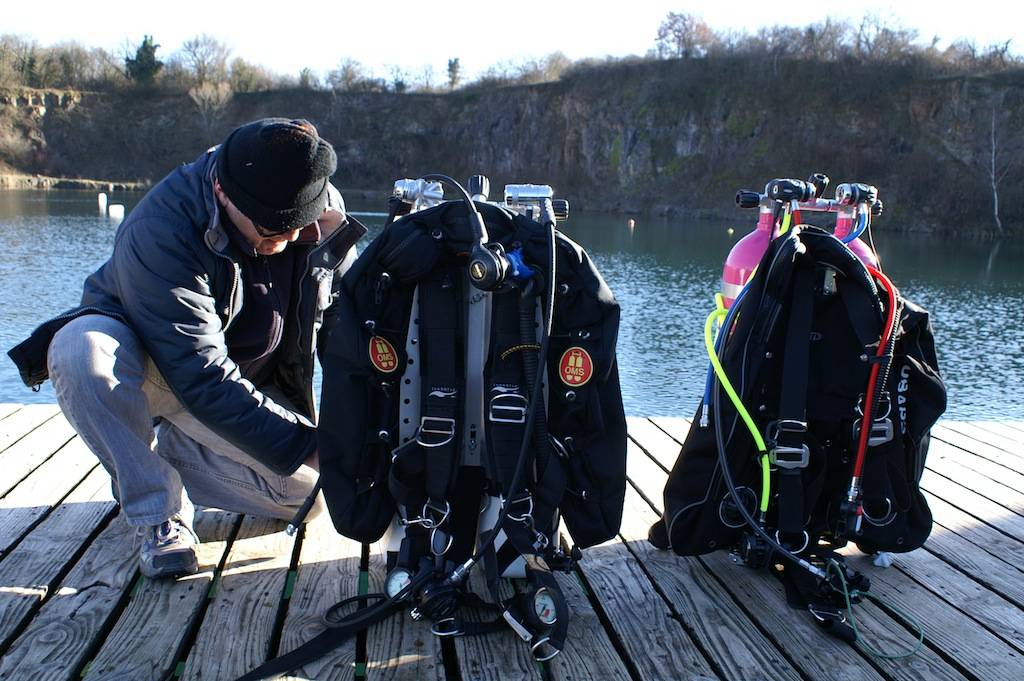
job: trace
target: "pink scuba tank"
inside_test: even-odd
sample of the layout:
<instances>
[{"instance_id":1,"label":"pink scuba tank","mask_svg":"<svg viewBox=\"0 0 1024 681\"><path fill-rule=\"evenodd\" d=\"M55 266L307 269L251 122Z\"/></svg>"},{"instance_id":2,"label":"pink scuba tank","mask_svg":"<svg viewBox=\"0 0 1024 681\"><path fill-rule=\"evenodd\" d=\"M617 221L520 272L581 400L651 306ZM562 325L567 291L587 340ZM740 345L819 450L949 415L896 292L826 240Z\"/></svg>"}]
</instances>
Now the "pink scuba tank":
<instances>
[{"instance_id":1,"label":"pink scuba tank","mask_svg":"<svg viewBox=\"0 0 1024 681\"><path fill-rule=\"evenodd\" d=\"M739 240L731 250L725 262L722 277L722 294L725 306L729 307L744 286L764 254L773 236L774 226L773 201L761 201L759 208L759 216L756 229Z\"/></svg>"}]
</instances>

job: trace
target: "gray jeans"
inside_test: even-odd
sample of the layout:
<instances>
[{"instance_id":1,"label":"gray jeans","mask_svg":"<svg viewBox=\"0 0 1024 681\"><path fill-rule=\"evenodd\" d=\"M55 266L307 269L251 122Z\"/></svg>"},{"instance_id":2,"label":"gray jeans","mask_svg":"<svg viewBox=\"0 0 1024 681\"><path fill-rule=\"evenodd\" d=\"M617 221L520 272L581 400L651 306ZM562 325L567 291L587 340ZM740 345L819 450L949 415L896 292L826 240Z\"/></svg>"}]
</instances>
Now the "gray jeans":
<instances>
[{"instance_id":1,"label":"gray jeans","mask_svg":"<svg viewBox=\"0 0 1024 681\"><path fill-rule=\"evenodd\" d=\"M113 490L130 525L156 525L178 513L191 525L194 504L290 520L315 485L318 473L304 464L292 476L280 476L210 430L183 407L168 386L132 330L115 319L100 315L87 315L71 321L54 336L49 349L48 368L62 412L113 478ZM291 410L286 400L269 389L270 398ZM323 509L322 495L307 518L311 519ZM162 418L157 430L153 427L154 417Z\"/></svg>"}]
</instances>

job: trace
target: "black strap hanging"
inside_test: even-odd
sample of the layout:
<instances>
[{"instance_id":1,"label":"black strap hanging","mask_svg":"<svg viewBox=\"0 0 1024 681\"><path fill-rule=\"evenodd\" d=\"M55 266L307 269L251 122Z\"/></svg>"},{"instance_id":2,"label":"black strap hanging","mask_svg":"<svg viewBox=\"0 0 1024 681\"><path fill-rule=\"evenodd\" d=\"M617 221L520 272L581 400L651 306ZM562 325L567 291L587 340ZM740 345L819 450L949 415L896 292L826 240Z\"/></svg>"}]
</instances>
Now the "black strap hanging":
<instances>
[{"instance_id":1,"label":"black strap hanging","mask_svg":"<svg viewBox=\"0 0 1024 681\"><path fill-rule=\"evenodd\" d=\"M778 507L777 526L782 533L803 533L806 519L803 486L803 471L809 464L809 450L805 440L807 430L806 413L810 338L814 299L814 268L798 266L794 279L782 370L778 420L769 424L767 433L770 461L777 470Z\"/></svg>"}]
</instances>

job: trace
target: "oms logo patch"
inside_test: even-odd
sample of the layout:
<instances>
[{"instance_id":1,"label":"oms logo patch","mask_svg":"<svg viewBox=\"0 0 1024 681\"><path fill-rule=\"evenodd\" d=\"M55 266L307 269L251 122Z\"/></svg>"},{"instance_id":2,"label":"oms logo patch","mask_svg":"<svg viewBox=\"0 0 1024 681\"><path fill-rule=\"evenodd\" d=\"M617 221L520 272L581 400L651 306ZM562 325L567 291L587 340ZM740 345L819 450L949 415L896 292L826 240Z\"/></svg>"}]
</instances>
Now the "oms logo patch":
<instances>
[{"instance_id":1,"label":"oms logo patch","mask_svg":"<svg viewBox=\"0 0 1024 681\"><path fill-rule=\"evenodd\" d=\"M577 387L586 384L593 375L593 365L591 357L586 350L580 347L571 347L564 352L559 363L559 376L563 383L571 387Z\"/></svg>"},{"instance_id":2,"label":"oms logo patch","mask_svg":"<svg viewBox=\"0 0 1024 681\"><path fill-rule=\"evenodd\" d=\"M378 336L372 336L369 342L369 354L371 362L377 370L386 373L393 373L398 367L398 359L396 351L390 342L385 338Z\"/></svg>"}]
</instances>

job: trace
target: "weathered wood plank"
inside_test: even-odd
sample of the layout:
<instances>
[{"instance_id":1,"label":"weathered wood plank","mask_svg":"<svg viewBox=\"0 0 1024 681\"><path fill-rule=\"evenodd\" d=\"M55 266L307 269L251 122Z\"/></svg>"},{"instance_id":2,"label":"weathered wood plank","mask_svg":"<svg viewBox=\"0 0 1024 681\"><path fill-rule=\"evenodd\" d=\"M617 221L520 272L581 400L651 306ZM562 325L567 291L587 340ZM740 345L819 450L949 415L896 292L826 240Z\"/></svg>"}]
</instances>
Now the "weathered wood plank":
<instances>
[{"instance_id":1,"label":"weathered wood plank","mask_svg":"<svg viewBox=\"0 0 1024 681\"><path fill-rule=\"evenodd\" d=\"M1004 679L1008 681L1019 681L1024 671L1024 655L950 605L909 578L900 570L874 569L867 556L855 555L853 550L845 549L850 566L869 575L871 582L871 593L892 602L923 624L927 642L963 668L970 670L984 670L984 679Z\"/></svg>"},{"instance_id":2,"label":"weathered wood plank","mask_svg":"<svg viewBox=\"0 0 1024 681\"><path fill-rule=\"evenodd\" d=\"M440 641L431 631L429 621L413 621L406 609L371 628L367 633L366 653L367 657L367 678L372 680L385 679L389 681L445 681L445 672ZM383 541L370 546L368 578L369 592L383 592L386 575L386 546Z\"/></svg>"},{"instance_id":3,"label":"weathered wood plank","mask_svg":"<svg viewBox=\"0 0 1024 681\"><path fill-rule=\"evenodd\" d=\"M5 555L13 544L19 540L26 531L51 511L51 507L56 504L84 479L99 463L79 438L75 438L34 471L0 501L0 556Z\"/></svg>"},{"instance_id":4,"label":"weathered wood plank","mask_svg":"<svg viewBox=\"0 0 1024 681\"><path fill-rule=\"evenodd\" d=\"M1024 451L1021 451L1020 445L1005 447L992 444L988 441L996 437L983 432L978 436L968 427L959 422L943 421L931 429L932 437L943 441L986 458L1006 460L1008 456L1010 461L1017 460L1024 460Z\"/></svg>"},{"instance_id":5,"label":"weathered wood plank","mask_svg":"<svg viewBox=\"0 0 1024 681\"><path fill-rule=\"evenodd\" d=\"M647 530L659 517L631 486L627 491L623 535L634 537L627 544L673 609L673 615L682 622L700 644L702 649L712 660L723 678L740 680L801 679L801 675L771 641L764 636L742 610L735 606L729 594L696 558L686 558L654 548L646 539Z\"/></svg>"},{"instance_id":6,"label":"weathered wood plank","mask_svg":"<svg viewBox=\"0 0 1024 681\"><path fill-rule=\"evenodd\" d=\"M894 565L903 573L932 593L978 622L1020 651L1024 653L1024 609L991 590L927 551L920 549L906 554L893 554ZM1011 580L1000 579L1007 571L998 569L989 576L1003 583L1004 587L1019 599L1024 591L1024 586L1014 573Z\"/></svg>"},{"instance_id":7,"label":"weathered wood plank","mask_svg":"<svg viewBox=\"0 0 1024 681\"><path fill-rule=\"evenodd\" d=\"M573 574L556 573L556 578L568 604L571 616L568 635L563 652L548 663L550 678L554 681L604 681L608 679L629 679L629 673L623 661L612 644L577 575Z\"/></svg>"},{"instance_id":8,"label":"weathered wood plank","mask_svg":"<svg viewBox=\"0 0 1024 681\"><path fill-rule=\"evenodd\" d=\"M943 499L953 505L972 514L981 521L1017 539L1024 541L1024 517L1013 512L997 502L929 469L925 469L920 482L921 488Z\"/></svg>"},{"instance_id":9,"label":"weathered wood plank","mask_svg":"<svg viewBox=\"0 0 1024 681\"><path fill-rule=\"evenodd\" d=\"M618 538L586 550L580 569L610 623L623 648L636 667L640 680L680 679L704 680L720 678L679 623L674 619L668 606L657 592L644 572L639 562Z\"/></svg>"},{"instance_id":10,"label":"weathered wood plank","mask_svg":"<svg viewBox=\"0 0 1024 681\"><path fill-rule=\"evenodd\" d=\"M97 468L44 520L9 553L0 564L0 648L24 624L43 599L57 586L59 577L101 524L108 519L116 507L110 491L110 477L101 469ZM9 652L0 668L0 678L20 678L16 676L3 677L3 669L14 668L18 665ZM30 629L28 633L30 642L43 635ZM24 645L18 642L17 646L25 654Z\"/></svg>"},{"instance_id":11,"label":"weathered wood plank","mask_svg":"<svg viewBox=\"0 0 1024 681\"><path fill-rule=\"evenodd\" d=\"M0 420L4 419L22 408L23 405L19 403L0 403Z\"/></svg>"},{"instance_id":12,"label":"weathered wood plank","mask_svg":"<svg viewBox=\"0 0 1024 681\"><path fill-rule=\"evenodd\" d=\"M54 404L26 405L8 417L0 420L0 453L5 450L43 423L57 414L60 409Z\"/></svg>"},{"instance_id":13,"label":"weathered wood plank","mask_svg":"<svg viewBox=\"0 0 1024 681\"><path fill-rule=\"evenodd\" d=\"M727 588L734 591L741 603L753 611L772 636L779 636L778 632L805 622L817 629L811 620L788 610L780 585L766 576L733 565L721 551L700 558L707 566L717 570ZM960 672L949 666L934 652L926 648L912 658L901 660L875 660L887 677L911 680L919 678L962 678ZM855 606L859 625L871 644L891 649L907 643L907 631L878 609L873 607ZM819 630L814 639L806 636L785 640L784 647L798 664L806 660L812 663L818 658L822 644L836 641ZM653 431L643 431L637 427L636 433L644 432L647 436L643 441L647 451L664 463L675 458L674 448L679 444L674 440L667 440ZM650 466L646 471L650 478L644 485L660 490L667 476L658 467ZM813 678L830 678L838 667L831 661L831 654L826 657L828 667L809 674ZM685 421L682 426L678 423L665 423L678 435L685 437ZM869 563L860 568L872 578L877 570ZM774 607L764 608L765 598L778 597Z\"/></svg>"},{"instance_id":14,"label":"weathered wood plank","mask_svg":"<svg viewBox=\"0 0 1024 681\"><path fill-rule=\"evenodd\" d=\"M454 641L461 678L476 681L502 681L506 679L541 680L543 676L541 665L534 660L528 646L509 629L485 636L456 637ZM473 570L470 579L470 588L476 593L485 597L487 590L482 570ZM503 583L501 597L506 598L511 595L511 588L507 583ZM485 620L493 617L489 614L484 616ZM464 613L468 622L470 613Z\"/></svg>"},{"instance_id":15,"label":"weathered wood plank","mask_svg":"<svg viewBox=\"0 0 1024 681\"><path fill-rule=\"evenodd\" d=\"M942 421L938 426L938 431L943 435L947 435L951 431L957 432L986 447L1000 450L1024 459L1024 452L1021 447L1022 439L1009 437L991 429L984 428L972 422L958 421ZM974 450L975 446L970 448Z\"/></svg>"},{"instance_id":16,"label":"weathered wood plank","mask_svg":"<svg viewBox=\"0 0 1024 681\"><path fill-rule=\"evenodd\" d=\"M331 605L358 592L362 544L336 534L328 514L324 512L305 525L294 584L282 633L278 655L290 652L325 630L322 616ZM307 664L285 678L292 679L315 679L325 681L349 679L353 678L357 641L353 638L320 658Z\"/></svg>"},{"instance_id":17,"label":"weathered wood plank","mask_svg":"<svg viewBox=\"0 0 1024 681\"><path fill-rule=\"evenodd\" d=\"M1014 566L984 551L963 537L940 525L935 524L924 549L960 570L987 588L1024 608L1024 575L1018 566Z\"/></svg>"},{"instance_id":18,"label":"weathered wood plank","mask_svg":"<svg viewBox=\"0 0 1024 681\"><path fill-rule=\"evenodd\" d=\"M237 514L211 509L196 513L195 529L201 540L197 550L199 569L197 574L175 580L139 580L128 604L87 669L86 679L164 679L170 676L179 662L178 657L187 635L206 604L214 577L227 549L229 537L241 520Z\"/></svg>"},{"instance_id":19,"label":"weathered wood plank","mask_svg":"<svg viewBox=\"0 0 1024 681\"><path fill-rule=\"evenodd\" d=\"M974 551L982 551L1000 560L1003 567L1010 566L1017 570L1024 571L1024 541L1017 540L982 522L974 516L952 505L935 495L925 491L925 495L937 527L949 529L970 543ZM936 546L935 551L941 554L942 550L950 550ZM925 548L932 548L928 543Z\"/></svg>"},{"instance_id":20,"label":"weathered wood plank","mask_svg":"<svg viewBox=\"0 0 1024 681\"><path fill-rule=\"evenodd\" d=\"M6 494L45 460L76 436L74 430L62 415L57 414L52 416L28 432L0 454L0 495Z\"/></svg>"},{"instance_id":21,"label":"weathered wood plank","mask_svg":"<svg viewBox=\"0 0 1024 681\"><path fill-rule=\"evenodd\" d=\"M1024 508L1024 495L1020 491L1024 486L1024 475L1018 472L969 453L937 440L929 452L926 465L933 470L995 500L1006 499L1012 500L1008 503ZM997 499L988 493L1003 495Z\"/></svg>"},{"instance_id":22,"label":"weathered wood plank","mask_svg":"<svg viewBox=\"0 0 1024 681\"><path fill-rule=\"evenodd\" d=\"M268 659L272 630L280 607L289 569L294 539L285 534L285 521L247 516L243 521L237 537L232 545L213 600L208 608L196 640L188 656L182 676L183 680L235 678L256 667Z\"/></svg>"},{"instance_id":23,"label":"weathered wood plank","mask_svg":"<svg viewBox=\"0 0 1024 681\"><path fill-rule=\"evenodd\" d=\"M99 638L138 574L136 530L125 522L123 515L119 515L103 530L64 580L55 595L47 601L0 663L0 679L66 679L86 662L88 655L99 643ZM26 541L35 537L34 532Z\"/></svg>"},{"instance_id":24,"label":"weathered wood plank","mask_svg":"<svg viewBox=\"0 0 1024 681\"><path fill-rule=\"evenodd\" d=\"M1014 422L1009 421L1005 421L985 420L987 421L971 421L970 423L975 427L999 436L1018 446L1024 445L1024 431L1014 426Z\"/></svg>"},{"instance_id":25,"label":"weathered wood plank","mask_svg":"<svg viewBox=\"0 0 1024 681\"><path fill-rule=\"evenodd\" d=\"M977 441L952 430L941 431L935 430L930 442L952 448L957 452L962 452L966 455L998 464L1008 470L1019 472L1024 470L1024 457L1016 455Z\"/></svg>"}]
</instances>

